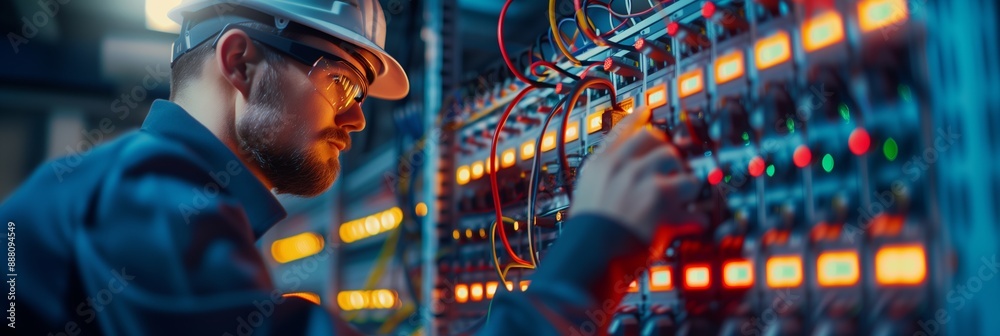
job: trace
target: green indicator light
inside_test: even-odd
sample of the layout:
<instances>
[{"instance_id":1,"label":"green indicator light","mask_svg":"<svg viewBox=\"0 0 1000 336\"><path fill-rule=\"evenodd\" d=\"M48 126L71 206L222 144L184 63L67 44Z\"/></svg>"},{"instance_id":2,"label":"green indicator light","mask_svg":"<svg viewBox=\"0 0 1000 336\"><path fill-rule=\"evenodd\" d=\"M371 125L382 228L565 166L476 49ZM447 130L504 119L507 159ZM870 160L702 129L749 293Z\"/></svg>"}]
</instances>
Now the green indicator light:
<instances>
[{"instance_id":1,"label":"green indicator light","mask_svg":"<svg viewBox=\"0 0 1000 336\"><path fill-rule=\"evenodd\" d=\"M840 103L838 107L838 110L841 116L845 121L846 122L850 122L850 111L849 107L845 104L844 103Z\"/></svg>"},{"instance_id":2,"label":"green indicator light","mask_svg":"<svg viewBox=\"0 0 1000 336\"><path fill-rule=\"evenodd\" d=\"M833 155L827 154L822 158L821 165L822 163L822 168L828 173L832 171L834 167L834 160L832 156Z\"/></svg>"},{"instance_id":3,"label":"green indicator light","mask_svg":"<svg viewBox=\"0 0 1000 336\"><path fill-rule=\"evenodd\" d=\"M724 178L724 182L727 183L729 183L731 179L731 175L726 175Z\"/></svg>"},{"instance_id":4,"label":"green indicator light","mask_svg":"<svg viewBox=\"0 0 1000 336\"><path fill-rule=\"evenodd\" d=\"M769 177L773 177L773 176L775 172L775 168L773 164L771 164L766 168L766 172Z\"/></svg>"},{"instance_id":5,"label":"green indicator light","mask_svg":"<svg viewBox=\"0 0 1000 336\"><path fill-rule=\"evenodd\" d=\"M790 118L786 119L786 126L789 132L790 133L794 133L795 129L795 125L794 121Z\"/></svg>"},{"instance_id":6,"label":"green indicator light","mask_svg":"<svg viewBox=\"0 0 1000 336\"><path fill-rule=\"evenodd\" d=\"M891 137L883 144L883 153L886 158L890 161L894 161L898 154L898 146L895 140Z\"/></svg>"},{"instance_id":7,"label":"green indicator light","mask_svg":"<svg viewBox=\"0 0 1000 336\"><path fill-rule=\"evenodd\" d=\"M743 132L742 134L742 138L744 141L748 141L749 140L749 136L748 132Z\"/></svg>"},{"instance_id":8,"label":"green indicator light","mask_svg":"<svg viewBox=\"0 0 1000 336\"><path fill-rule=\"evenodd\" d=\"M911 93L910 87L906 85L900 84L898 87L898 93L901 99L905 101L909 101L912 98Z\"/></svg>"}]
</instances>

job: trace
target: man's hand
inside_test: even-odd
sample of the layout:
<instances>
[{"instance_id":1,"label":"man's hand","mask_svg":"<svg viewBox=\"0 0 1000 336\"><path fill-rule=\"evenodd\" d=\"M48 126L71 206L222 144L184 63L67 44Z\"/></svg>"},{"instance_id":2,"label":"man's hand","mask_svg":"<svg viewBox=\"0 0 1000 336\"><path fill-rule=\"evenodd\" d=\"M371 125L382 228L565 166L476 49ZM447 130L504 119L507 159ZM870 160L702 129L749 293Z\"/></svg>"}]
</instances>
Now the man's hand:
<instances>
[{"instance_id":1,"label":"man's hand","mask_svg":"<svg viewBox=\"0 0 1000 336\"><path fill-rule=\"evenodd\" d=\"M701 226L701 217L688 211L688 206L698 193L700 182L686 167L675 147L667 142L666 136L647 129L650 110L637 111L623 119L614 128L604 143L607 148L589 157L578 178L578 184L570 211L571 216L589 213L601 215L617 220L629 230L648 243L665 244L675 236L697 232ZM653 246L658 250L664 246Z\"/></svg>"}]
</instances>

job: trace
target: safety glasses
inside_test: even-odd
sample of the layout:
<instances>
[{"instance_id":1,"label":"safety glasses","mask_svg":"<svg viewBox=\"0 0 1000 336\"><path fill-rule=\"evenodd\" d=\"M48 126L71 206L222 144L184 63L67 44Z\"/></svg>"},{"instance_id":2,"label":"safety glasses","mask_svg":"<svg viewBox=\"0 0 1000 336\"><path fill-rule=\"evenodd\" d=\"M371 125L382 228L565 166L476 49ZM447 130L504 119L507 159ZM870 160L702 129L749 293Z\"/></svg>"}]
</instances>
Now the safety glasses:
<instances>
[{"instance_id":1,"label":"safety glasses","mask_svg":"<svg viewBox=\"0 0 1000 336\"><path fill-rule=\"evenodd\" d=\"M290 39L233 23L226 25L216 38L212 46L216 46L220 37L229 30L238 29L244 32L252 39L277 50L304 64L313 66L307 75L318 92L331 104L335 111L342 111L349 108L355 103L361 104L367 95L367 89L374 79L373 67L366 58L362 57L350 46L341 41L338 46L354 56L358 61L368 64L363 76L361 71L349 62L337 56L324 51Z\"/></svg>"}]
</instances>

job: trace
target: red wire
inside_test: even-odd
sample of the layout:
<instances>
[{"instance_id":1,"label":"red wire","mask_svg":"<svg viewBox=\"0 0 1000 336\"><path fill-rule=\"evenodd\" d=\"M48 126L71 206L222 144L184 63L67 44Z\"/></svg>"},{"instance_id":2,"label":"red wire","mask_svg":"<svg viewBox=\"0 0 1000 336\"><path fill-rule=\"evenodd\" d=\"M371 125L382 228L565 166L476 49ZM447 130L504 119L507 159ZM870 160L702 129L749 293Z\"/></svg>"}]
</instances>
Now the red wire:
<instances>
[{"instance_id":1,"label":"red wire","mask_svg":"<svg viewBox=\"0 0 1000 336\"><path fill-rule=\"evenodd\" d=\"M647 14L655 9L660 6L654 6L647 9L641 12L629 14L621 14L614 11L611 7L611 1L604 4L611 14L619 18L630 18L639 16Z\"/></svg>"},{"instance_id":2,"label":"red wire","mask_svg":"<svg viewBox=\"0 0 1000 336\"><path fill-rule=\"evenodd\" d=\"M521 81L533 87L544 84L532 80L528 78L520 71L516 70L507 53L503 39L503 26L506 13L513 0L507 0L501 10L499 17L497 29L497 38L502 57L506 65L513 74Z\"/></svg>"},{"instance_id":3,"label":"red wire","mask_svg":"<svg viewBox=\"0 0 1000 336\"><path fill-rule=\"evenodd\" d=\"M504 227L502 211L502 206L499 195L497 178L499 163L498 165L496 156L500 133L506 121L513 109L527 94L536 89L534 86L528 86L516 95L506 108L500 118L493 135L491 146L490 155L488 160L491 170L490 179L492 199L494 204L497 224L503 245L514 262L525 265L531 265L531 263L519 257L513 250L508 240ZM507 3L509 6L510 0ZM504 10L507 10L505 5ZM500 16L503 17L503 12Z\"/></svg>"}]
</instances>

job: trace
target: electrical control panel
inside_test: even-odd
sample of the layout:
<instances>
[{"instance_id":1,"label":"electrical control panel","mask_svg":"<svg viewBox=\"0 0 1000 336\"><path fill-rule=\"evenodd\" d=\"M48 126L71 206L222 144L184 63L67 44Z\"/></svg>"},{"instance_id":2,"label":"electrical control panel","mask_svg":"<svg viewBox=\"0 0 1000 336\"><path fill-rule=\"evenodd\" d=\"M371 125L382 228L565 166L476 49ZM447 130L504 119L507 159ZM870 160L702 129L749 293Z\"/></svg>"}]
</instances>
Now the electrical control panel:
<instances>
[{"instance_id":1,"label":"electrical control panel","mask_svg":"<svg viewBox=\"0 0 1000 336\"><path fill-rule=\"evenodd\" d=\"M920 321L934 318L946 253L931 211L927 151L949 136L936 130L929 117L923 51L926 30L923 22L911 13L912 3L900 0L756 1L662 1L642 14L615 18L603 44L575 37L572 56L588 62L575 66L552 45L536 44L527 63L517 63L514 68L542 84L535 90L511 75L495 77L490 85L465 88L461 99L446 107L441 123L441 181L438 222L440 258L436 259L436 334L457 334L479 327L497 290L522 291L531 286L534 262L544 262L547 248L562 235L574 185L589 183L575 177L620 118L639 109L652 109L652 127L667 135L705 186L698 205L709 217L704 234L674 240L661 260L630 286L607 331L613 335L898 335L922 332ZM610 17L606 10L586 10L594 22ZM588 79L597 84L588 86L570 103L564 102ZM579 26L563 30L566 43ZM538 60L563 68L555 72Z\"/></svg>"}]
</instances>

